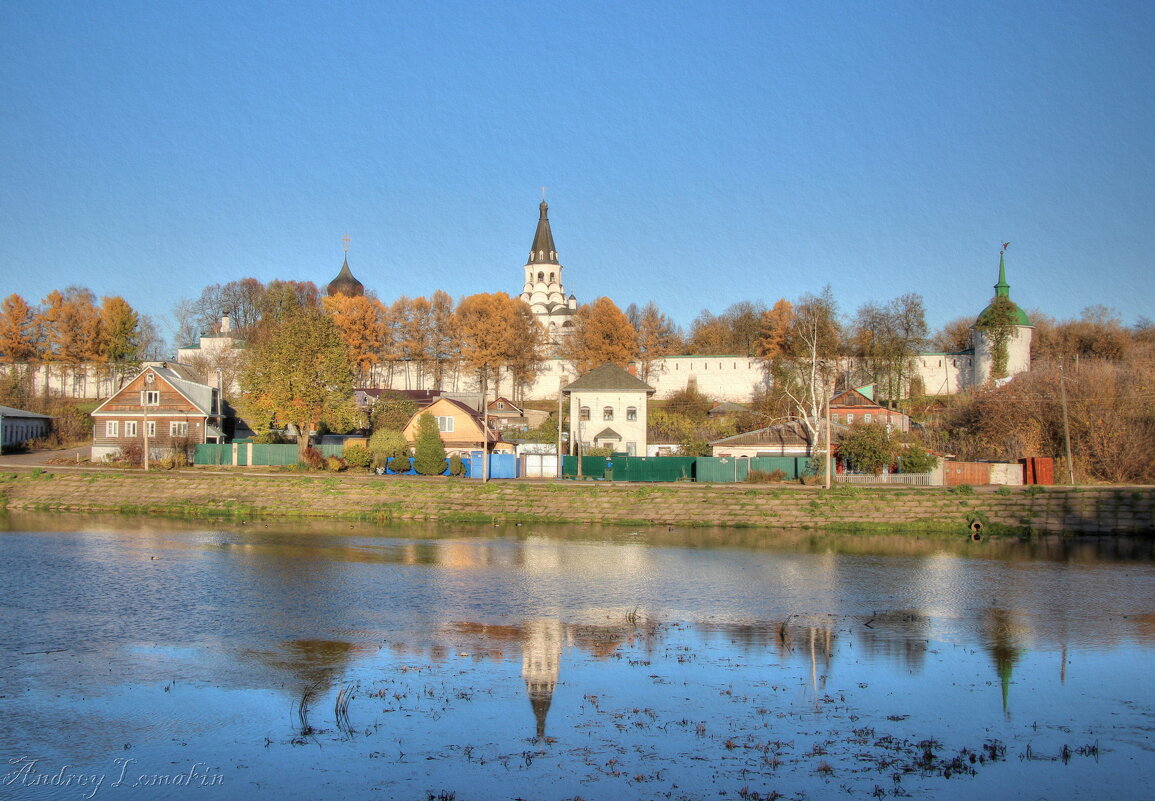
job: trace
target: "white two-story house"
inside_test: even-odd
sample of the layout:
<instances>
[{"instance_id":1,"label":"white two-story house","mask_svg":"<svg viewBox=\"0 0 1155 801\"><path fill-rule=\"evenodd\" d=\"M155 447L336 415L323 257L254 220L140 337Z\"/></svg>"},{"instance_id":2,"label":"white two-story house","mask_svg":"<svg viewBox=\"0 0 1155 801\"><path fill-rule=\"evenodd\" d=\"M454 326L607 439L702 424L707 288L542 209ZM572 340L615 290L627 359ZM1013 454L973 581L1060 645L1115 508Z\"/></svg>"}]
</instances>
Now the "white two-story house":
<instances>
[{"instance_id":1,"label":"white two-story house","mask_svg":"<svg viewBox=\"0 0 1155 801\"><path fill-rule=\"evenodd\" d=\"M647 400L656 390L626 370L611 364L606 364L583 375L563 388L563 392L570 399L570 453L576 453L576 443L581 443L583 448L596 447L609 447L618 452L624 452L630 455L645 455L647 443Z\"/></svg>"}]
</instances>

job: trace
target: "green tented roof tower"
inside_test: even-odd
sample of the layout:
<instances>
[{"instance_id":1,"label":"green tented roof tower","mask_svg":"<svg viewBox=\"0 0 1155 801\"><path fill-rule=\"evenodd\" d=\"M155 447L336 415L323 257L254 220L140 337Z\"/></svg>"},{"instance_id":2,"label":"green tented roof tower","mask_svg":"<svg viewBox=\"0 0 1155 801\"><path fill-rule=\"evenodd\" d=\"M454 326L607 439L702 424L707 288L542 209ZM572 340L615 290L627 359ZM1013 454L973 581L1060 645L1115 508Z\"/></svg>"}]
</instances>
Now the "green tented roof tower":
<instances>
[{"instance_id":1,"label":"green tented roof tower","mask_svg":"<svg viewBox=\"0 0 1155 801\"><path fill-rule=\"evenodd\" d=\"M1005 248L1000 254L999 274L998 281L994 286L995 292L995 298L1004 297L1010 300L1010 284L1006 281L1005 264ZM1032 326L1025 312L1012 302L1014 309L1014 324L1021 326ZM975 324L982 325L992 306L988 305L980 314Z\"/></svg>"}]
</instances>

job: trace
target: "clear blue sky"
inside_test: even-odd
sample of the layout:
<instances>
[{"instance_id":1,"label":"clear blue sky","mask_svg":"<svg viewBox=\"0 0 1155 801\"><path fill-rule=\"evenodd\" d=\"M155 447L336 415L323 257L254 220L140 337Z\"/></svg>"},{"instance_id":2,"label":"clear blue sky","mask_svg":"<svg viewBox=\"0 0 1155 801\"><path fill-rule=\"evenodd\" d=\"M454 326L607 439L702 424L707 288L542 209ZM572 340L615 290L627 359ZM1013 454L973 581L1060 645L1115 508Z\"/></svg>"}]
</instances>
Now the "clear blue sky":
<instances>
[{"instance_id":1,"label":"clear blue sky","mask_svg":"<svg viewBox=\"0 0 1155 801\"><path fill-rule=\"evenodd\" d=\"M179 297L195 297L205 285L244 277L331 280L342 263L342 234L351 235L350 266L387 303L401 294L519 292L544 184L569 291L585 302L606 294L621 306L653 300L683 325L705 307L717 313L735 301L791 299L831 284L843 312L912 291L924 295L931 327L981 310L993 292L1000 241L1013 242L1006 258L1013 299L1063 319L1094 303L1113 307L1128 323L1155 312L1152 269L1155 234L1155 3L1143 2L578 2L156 2L13 0L0 5L0 289L37 301L52 289L82 283L101 295L119 294L162 323Z\"/></svg>"}]
</instances>

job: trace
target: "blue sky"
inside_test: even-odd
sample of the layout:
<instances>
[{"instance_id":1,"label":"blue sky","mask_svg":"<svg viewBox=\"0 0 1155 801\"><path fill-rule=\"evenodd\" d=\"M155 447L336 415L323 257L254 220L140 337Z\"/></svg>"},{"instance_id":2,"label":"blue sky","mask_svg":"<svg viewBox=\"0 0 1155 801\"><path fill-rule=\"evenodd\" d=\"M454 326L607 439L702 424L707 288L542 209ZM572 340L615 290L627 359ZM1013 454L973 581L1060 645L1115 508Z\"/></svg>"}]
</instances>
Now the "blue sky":
<instances>
[{"instance_id":1,"label":"blue sky","mask_svg":"<svg viewBox=\"0 0 1155 801\"><path fill-rule=\"evenodd\" d=\"M1127 323L1155 314L1151 256L1155 253L1155 5L1148 2L718 2L702 3L314 2L74 2L15 0L0 5L0 291L38 300L54 288L81 283L101 295L119 294L163 323L174 303L210 284L248 276L329 281L340 267L345 233L353 272L385 301L444 289L456 297L483 291L518 293L544 184L568 289L584 302L606 294L622 306L652 300L683 325L705 307L718 314L734 301L792 299L830 283L844 313L912 291L923 294L931 327L982 310L997 276L999 243L1010 240L1006 263L1015 301L1065 319L1091 303L1113 307Z\"/></svg>"}]
</instances>

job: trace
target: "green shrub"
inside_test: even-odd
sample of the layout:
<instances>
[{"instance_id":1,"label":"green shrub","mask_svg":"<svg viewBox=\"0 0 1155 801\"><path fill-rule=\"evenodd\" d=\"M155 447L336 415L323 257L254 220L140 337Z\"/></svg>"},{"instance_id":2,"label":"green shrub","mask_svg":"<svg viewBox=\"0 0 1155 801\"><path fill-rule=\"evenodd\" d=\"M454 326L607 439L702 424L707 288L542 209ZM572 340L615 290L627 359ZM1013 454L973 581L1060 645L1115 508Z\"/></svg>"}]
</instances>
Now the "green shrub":
<instances>
[{"instance_id":1,"label":"green shrub","mask_svg":"<svg viewBox=\"0 0 1155 801\"><path fill-rule=\"evenodd\" d=\"M407 473L411 468L410 458L407 456L396 456L389 459L387 463L387 469L395 473Z\"/></svg>"},{"instance_id":2,"label":"green shrub","mask_svg":"<svg viewBox=\"0 0 1155 801\"><path fill-rule=\"evenodd\" d=\"M372 463L372 455L370 451L366 446L358 444L354 444L345 446L344 457L346 462L349 467L368 469Z\"/></svg>"},{"instance_id":3,"label":"green shrub","mask_svg":"<svg viewBox=\"0 0 1155 801\"><path fill-rule=\"evenodd\" d=\"M1008 496L1012 494L1012 490L1007 486L1004 485L999 487L995 490L995 494L1002 496Z\"/></svg>"},{"instance_id":4,"label":"green shrub","mask_svg":"<svg viewBox=\"0 0 1155 801\"><path fill-rule=\"evenodd\" d=\"M849 428L840 445L839 452L856 470L878 475L889 465L893 463L896 451L895 446L885 425L878 423L854 423Z\"/></svg>"},{"instance_id":5,"label":"green shrub","mask_svg":"<svg viewBox=\"0 0 1155 801\"><path fill-rule=\"evenodd\" d=\"M961 484L949 488L949 492L962 495L973 495L974 491L973 487L968 484Z\"/></svg>"},{"instance_id":6,"label":"green shrub","mask_svg":"<svg viewBox=\"0 0 1155 801\"><path fill-rule=\"evenodd\" d=\"M899 471L903 473L929 473L938 466L938 457L930 453L924 448L918 445L912 445L901 451L898 459Z\"/></svg>"},{"instance_id":7,"label":"green shrub","mask_svg":"<svg viewBox=\"0 0 1155 801\"><path fill-rule=\"evenodd\" d=\"M273 430L269 430L258 433L253 439L254 444L286 444L290 441L278 431Z\"/></svg>"},{"instance_id":8,"label":"green shrub","mask_svg":"<svg viewBox=\"0 0 1155 801\"><path fill-rule=\"evenodd\" d=\"M582 449L582 456L587 457L611 457L613 452L612 447L591 447Z\"/></svg>"},{"instance_id":9,"label":"green shrub","mask_svg":"<svg viewBox=\"0 0 1155 801\"><path fill-rule=\"evenodd\" d=\"M436 420L430 412L425 412L418 419L415 441L415 461L414 466L419 475L440 475L446 471L446 452L440 436Z\"/></svg>"},{"instance_id":10,"label":"green shrub","mask_svg":"<svg viewBox=\"0 0 1155 801\"><path fill-rule=\"evenodd\" d=\"M340 457L334 456L330 456L325 459L325 466L327 470L334 472L339 472L345 470L347 466L346 461Z\"/></svg>"},{"instance_id":11,"label":"green shrub","mask_svg":"<svg viewBox=\"0 0 1155 801\"><path fill-rule=\"evenodd\" d=\"M376 431L371 435L368 447L372 458L371 465L378 468L389 466L392 470L390 462L394 459L407 459L409 454L409 446L401 430L383 428Z\"/></svg>"},{"instance_id":12,"label":"green shrub","mask_svg":"<svg viewBox=\"0 0 1155 801\"><path fill-rule=\"evenodd\" d=\"M463 475L465 471L464 462L459 454L453 454L449 459L449 472L451 476L459 476Z\"/></svg>"}]
</instances>

